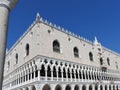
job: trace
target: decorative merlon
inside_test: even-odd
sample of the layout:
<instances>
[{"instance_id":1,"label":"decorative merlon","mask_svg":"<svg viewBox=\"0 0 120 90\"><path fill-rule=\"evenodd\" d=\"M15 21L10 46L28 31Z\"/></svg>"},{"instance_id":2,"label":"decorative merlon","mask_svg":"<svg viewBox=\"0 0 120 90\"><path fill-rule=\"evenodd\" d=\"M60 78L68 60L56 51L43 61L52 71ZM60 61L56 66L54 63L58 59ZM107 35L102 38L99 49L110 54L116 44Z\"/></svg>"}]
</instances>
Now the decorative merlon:
<instances>
[{"instance_id":1,"label":"decorative merlon","mask_svg":"<svg viewBox=\"0 0 120 90\"><path fill-rule=\"evenodd\" d=\"M36 16L36 21L37 23L40 22L40 14L38 12Z\"/></svg>"}]
</instances>

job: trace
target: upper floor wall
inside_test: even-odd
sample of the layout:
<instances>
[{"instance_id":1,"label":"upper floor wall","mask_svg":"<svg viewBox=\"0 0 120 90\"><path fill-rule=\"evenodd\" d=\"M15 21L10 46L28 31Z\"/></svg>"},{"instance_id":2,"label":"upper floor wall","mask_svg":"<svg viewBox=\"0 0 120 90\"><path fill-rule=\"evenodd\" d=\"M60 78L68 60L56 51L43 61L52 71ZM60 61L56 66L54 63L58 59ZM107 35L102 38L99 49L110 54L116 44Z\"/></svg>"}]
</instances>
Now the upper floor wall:
<instances>
[{"instance_id":1,"label":"upper floor wall","mask_svg":"<svg viewBox=\"0 0 120 90\"><path fill-rule=\"evenodd\" d=\"M29 29L15 45L8 53L6 56L5 69L5 75L8 74L13 71L20 66L28 61L34 57L38 55L60 59L74 62L79 63L95 66L99 67L104 66L102 67L107 67L108 69L119 70L120 64L118 63L120 60L120 56L104 48L96 41L93 43L88 42L80 38L78 38L70 34L63 31L59 30L59 28L54 27L42 21L37 20L41 18L37 17L35 22Z\"/></svg>"}]
</instances>

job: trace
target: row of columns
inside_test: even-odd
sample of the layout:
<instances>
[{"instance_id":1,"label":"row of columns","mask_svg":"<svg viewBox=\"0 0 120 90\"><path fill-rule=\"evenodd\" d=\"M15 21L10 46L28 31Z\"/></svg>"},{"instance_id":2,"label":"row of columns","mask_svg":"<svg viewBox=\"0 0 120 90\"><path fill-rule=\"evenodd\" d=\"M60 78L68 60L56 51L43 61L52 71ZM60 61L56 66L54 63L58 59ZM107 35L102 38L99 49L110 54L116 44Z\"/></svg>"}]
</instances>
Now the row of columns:
<instances>
[{"instance_id":1,"label":"row of columns","mask_svg":"<svg viewBox=\"0 0 120 90\"><path fill-rule=\"evenodd\" d=\"M77 70L73 69L74 70L69 69L70 70L69 74L70 72L70 76L69 80L74 81L72 80L77 81L92 80L108 80L104 78L107 78L105 77L104 77L103 73L93 72L85 70L81 70L77 69L79 70L75 69ZM12 82L12 86L17 85L15 84L20 84L20 83L28 81L32 79L35 79L37 76L39 80L41 79L40 72L41 74L40 70L42 69L40 69L36 71L34 70L35 71L31 71L23 75L24 74L20 74L15 77L16 78L12 77L14 78ZM63 67L61 70L61 77L60 77L59 76L59 69L56 69L56 76L58 82L58 79L61 78L62 81L64 81L63 78L64 80L63 71ZM46 66L45 69L45 76L41 76L44 77L46 80L47 82L48 78L48 70ZM51 74L50 78L49 76L50 80L53 80L54 76L53 78L53 68L51 68L50 74ZM68 69L66 69L65 68L66 78L65 78L67 82L68 80ZM74 79L73 77L74 75Z\"/></svg>"},{"instance_id":2,"label":"row of columns","mask_svg":"<svg viewBox=\"0 0 120 90\"><path fill-rule=\"evenodd\" d=\"M69 87L69 90L116 90L120 90L119 85L117 89L116 85L98 85L98 88L94 88L97 86L94 84L79 84L81 85L75 84L60 84L62 85L58 84L35 84L37 85L20 88L17 88L17 90L45 90L45 88L46 86L47 89L46 90L68 90L66 87ZM58 89L55 88L59 85L61 87ZM78 86L78 88L74 88L77 86ZM108 87L111 86L111 88ZM115 87L115 88L112 87L116 86Z\"/></svg>"}]
</instances>

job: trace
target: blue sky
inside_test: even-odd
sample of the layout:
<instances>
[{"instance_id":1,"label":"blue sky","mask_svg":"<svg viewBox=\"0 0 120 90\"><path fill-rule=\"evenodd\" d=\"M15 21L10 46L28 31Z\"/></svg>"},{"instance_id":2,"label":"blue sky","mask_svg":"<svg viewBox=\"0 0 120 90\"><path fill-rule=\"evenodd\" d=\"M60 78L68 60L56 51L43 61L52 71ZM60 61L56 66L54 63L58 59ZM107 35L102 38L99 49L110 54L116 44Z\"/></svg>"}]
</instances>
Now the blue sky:
<instances>
[{"instance_id":1,"label":"blue sky","mask_svg":"<svg viewBox=\"0 0 120 90\"><path fill-rule=\"evenodd\" d=\"M16 41L27 29L32 23L35 19L37 11L38 12L39 12L41 16L42 17L53 23L65 28L72 32L88 39L89 40L93 41L94 40L94 36L97 36L99 42L104 46L119 53L120 53L120 0L19 0L19 1L16 7L11 11L9 19L9 26L7 46L8 50Z\"/></svg>"}]
</instances>

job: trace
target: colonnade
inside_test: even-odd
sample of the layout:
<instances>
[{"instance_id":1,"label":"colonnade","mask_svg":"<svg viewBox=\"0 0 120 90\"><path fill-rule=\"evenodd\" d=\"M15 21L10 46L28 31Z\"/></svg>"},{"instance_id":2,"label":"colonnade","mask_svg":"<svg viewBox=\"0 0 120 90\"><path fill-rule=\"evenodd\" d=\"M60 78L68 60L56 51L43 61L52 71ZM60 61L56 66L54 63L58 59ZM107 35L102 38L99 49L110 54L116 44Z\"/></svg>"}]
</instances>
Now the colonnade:
<instances>
[{"instance_id":1,"label":"colonnade","mask_svg":"<svg viewBox=\"0 0 120 90\"><path fill-rule=\"evenodd\" d=\"M103 84L99 85L95 84L97 85L93 84L37 84L35 85L27 86L20 88L16 89L19 90L120 90L118 85L105 85Z\"/></svg>"},{"instance_id":2,"label":"colonnade","mask_svg":"<svg viewBox=\"0 0 120 90\"><path fill-rule=\"evenodd\" d=\"M120 79L120 74L119 72L111 71L113 70L102 71L100 67L96 67L80 64L75 63L66 61L59 60L43 57L37 57L33 59L25 64L14 71L8 76L4 77L3 87L7 86L8 88L20 86L34 82L57 82L55 83L59 82L64 83L64 82L69 83L67 82L76 83L85 83L83 82L90 83L94 83L100 85L100 83L112 84L119 85L116 83L119 83ZM65 90L70 90L68 89L62 89ZM107 85L106 87L108 87ZM27 88L26 90L28 90ZM41 88L40 90L42 90ZM72 90L74 90L73 88ZM100 90L102 90L101 88ZM111 88L110 90L112 90Z\"/></svg>"}]
</instances>

